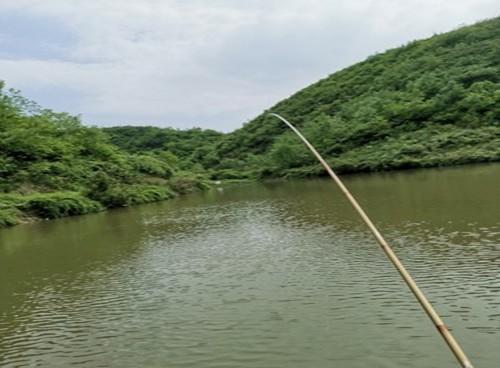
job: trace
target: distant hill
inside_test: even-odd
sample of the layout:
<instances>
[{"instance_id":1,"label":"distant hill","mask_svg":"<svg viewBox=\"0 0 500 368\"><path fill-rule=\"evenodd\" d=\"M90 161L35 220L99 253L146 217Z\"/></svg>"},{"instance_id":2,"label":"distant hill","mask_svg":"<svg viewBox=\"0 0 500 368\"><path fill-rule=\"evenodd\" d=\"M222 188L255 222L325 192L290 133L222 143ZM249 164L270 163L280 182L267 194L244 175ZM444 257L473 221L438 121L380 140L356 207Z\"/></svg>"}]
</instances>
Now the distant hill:
<instances>
[{"instance_id":1,"label":"distant hill","mask_svg":"<svg viewBox=\"0 0 500 368\"><path fill-rule=\"evenodd\" d=\"M200 165L202 161L207 168L217 163L217 161L211 161L210 156L213 152L216 143L220 141L224 134L213 130L205 130L198 128L183 130L171 128L163 128L148 126L117 126L119 127L103 128L103 131L110 137L110 142L116 145L120 148L131 153L135 153L147 151L154 152L168 151L176 157L182 167L192 169L196 164Z\"/></svg>"},{"instance_id":2,"label":"distant hill","mask_svg":"<svg viewBox=\"0 0 500 368\"><path fill-rule=\"evenodd\" d=\"M340 172L366 171L459 164L500 160L500 18L495 18L443 34L437 35L425 40L416 41L371 57L366 60L331 75L283 100L237 130L223 137L217 145L212 161L216 158L216 177L315 175L323 172L298 141L279 120L267 115L271 111L281 114L302 129L305 134Z\"/></svg>"}]
</instances>

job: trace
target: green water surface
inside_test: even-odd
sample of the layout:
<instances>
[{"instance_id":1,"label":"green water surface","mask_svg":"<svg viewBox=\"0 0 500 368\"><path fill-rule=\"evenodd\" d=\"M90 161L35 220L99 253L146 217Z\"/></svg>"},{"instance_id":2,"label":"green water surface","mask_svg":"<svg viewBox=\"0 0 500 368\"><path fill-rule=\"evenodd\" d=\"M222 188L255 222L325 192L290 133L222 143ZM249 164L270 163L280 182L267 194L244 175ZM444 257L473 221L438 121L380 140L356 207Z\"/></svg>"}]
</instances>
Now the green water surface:
<instances>
[{"instance_id":1,"label":"green water surface","mask_svg":"<svg viewBox=\"0 0 500 368\"><path fill-rule=\"evenodd\" d=\"M15 227L0 231L0 367L84 367L338 367L342 368L389 367L459 367L449 350L352 209L329 180L317 179L286 182L258 183L219 188L167 202ZM345 181L433 303L477 368L500 367L500 164L363 175L345 176Z\"/></svg>"}]
</instances>

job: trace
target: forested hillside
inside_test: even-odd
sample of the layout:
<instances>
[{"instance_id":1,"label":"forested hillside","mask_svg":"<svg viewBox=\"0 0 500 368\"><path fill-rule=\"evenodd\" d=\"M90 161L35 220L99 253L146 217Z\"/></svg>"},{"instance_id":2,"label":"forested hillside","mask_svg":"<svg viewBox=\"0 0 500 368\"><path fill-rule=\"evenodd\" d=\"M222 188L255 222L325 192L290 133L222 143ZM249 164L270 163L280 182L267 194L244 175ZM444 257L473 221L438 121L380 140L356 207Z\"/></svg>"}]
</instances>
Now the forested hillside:
<instances>
[{"instance_id":1,"label":"forested hillside","mask_svg":"<svg viewBox=\"0 0 500 368\"><path fill-rule=\"evenodd\" d=\"M182 130L170 128L162 128L147 126L124 126L122 127L103 128L104 132L109 136L111 142L124 150L133 153L148 151L149 152L156 152L167 151L175 155L178 159L178 165L185 169L197 171L203 171L213 166L218 163L214 154L216 143L220 141L224 134L213 130L203 130L199 128L195 128L187 130Z\"/></svg>"},{"instance_id":2,"label":"forested hillside","mask_svg":"<svg viewBox=\"0 0 500 368\"><path fill-rule=\"evenodd\" d=\"M334 74L300 91L279 103L232 133L224 134L211 130L192 129L185 131L168 128L144 127L119 127L103 129L83 126L77 117L42 109L0 84L0 227L36 218L52 218L98 211L104 208L123 206L159 200L206 186L205 179L233 179L322 175L323 171L297 138L277 119L267 114L272 111L280 114L298 126L338 172L370 171L496 161L500 161L500 17L384 52Z\"/></svg>"},{"instance_id":3,"label":"forested hillside","mask_svg":"<svg viewBox=\"0 0 500 368\"><path fill-rule=\"evenodd\" d=\"M365 171L446 165L500 160L500 17L420 41L411 42L404 46L376 55L332 75L302 90L271 108L236 131L223 138L217 146L216 154L211 156L220 177L306 175L320 174L322 170L298 140L281 122L266 113L273 111L280 114L298 126L319 150L339 172Z\"/></svg>"},{"instance_id":4,"label":"forested hillside","mask_svg":"<svg viewBox=\"0 0 500 368\"><path fill-rule=\"evenodd\" d=\"M94 212L107 208L125 206L170 198L177 194L206 186L202 179L177 167L177 157L168 151L127 153L114 146L101 129L82 126L78 118L66 114L44 110L12 91L5 91L0 84L0 227L38 218L53 218Z\"/></svg>"}]
</instances>

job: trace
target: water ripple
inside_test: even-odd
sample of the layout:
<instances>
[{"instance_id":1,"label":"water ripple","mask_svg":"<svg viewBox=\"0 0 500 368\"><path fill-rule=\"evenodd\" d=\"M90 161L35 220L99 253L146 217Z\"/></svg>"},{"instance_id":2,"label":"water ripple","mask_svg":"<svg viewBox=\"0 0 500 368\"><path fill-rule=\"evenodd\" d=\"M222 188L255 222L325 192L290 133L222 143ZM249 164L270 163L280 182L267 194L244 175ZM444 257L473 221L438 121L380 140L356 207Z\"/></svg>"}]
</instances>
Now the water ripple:
<instances>
[{"instance_id":1,"label":"water ripple","mask_svg":"<svg viewBox=\"0 0 500 368\"><path fill-rule=\"evenodd\" d=\"M227 192L214 203L201 196L195 204L179 202L146 209L135 218L136 211L111 213L92 224L95 237L55 243L55 235L47 235L37 248L61 256L63 261L54 264L40 253L41 262L28 258L32 248L18 256L3 257L20 268L1 274L0 335L0 366L5 367L31 366L136 367L332 367L454 367L455 363L416 302L371 237L340 200L330 205L310 194L309 206L289 193L283 194L273 187L257 192L254 187L247 194L227 199ZM397 221L377 216L388 240L457 336L480 367L494 367L500 358L497 347L500 334L500 224L488 222L456 223L453 217L445 222L410 219ZM93 218L63 224L66 231L77 230ZM288 191L308 192L311 183L289 184ZM321 182L313 188L329 191ZM129 230L122 222L129 221Z\"/></svg>"}]
</instances>

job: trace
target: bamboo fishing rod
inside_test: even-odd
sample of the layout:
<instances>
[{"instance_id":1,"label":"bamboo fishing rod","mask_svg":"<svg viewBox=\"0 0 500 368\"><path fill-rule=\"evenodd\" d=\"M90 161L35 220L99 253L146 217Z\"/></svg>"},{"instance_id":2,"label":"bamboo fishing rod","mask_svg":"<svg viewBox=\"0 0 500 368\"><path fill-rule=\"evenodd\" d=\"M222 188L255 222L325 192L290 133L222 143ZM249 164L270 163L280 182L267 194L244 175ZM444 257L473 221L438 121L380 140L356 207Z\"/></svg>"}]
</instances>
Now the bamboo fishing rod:
<instances>
[{"instance_id":1,"label":"bamboo fishing rod","mask_svg":"<svg viewBox=\"0 0 500 368\"><path fill-rule=\"evenodd\" d=\"M279 119L295 132L303 142L320 162L362 219L376 239L383 251L400 274L405 282L429 317L463 368L473 368L473 366L460 346L424 294L384 238L357 201L340 179L311 143L307 140L297 128L281 116L275 113L269 114Z\"/></svg>"}]
</instances>

